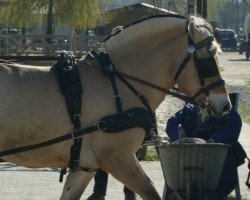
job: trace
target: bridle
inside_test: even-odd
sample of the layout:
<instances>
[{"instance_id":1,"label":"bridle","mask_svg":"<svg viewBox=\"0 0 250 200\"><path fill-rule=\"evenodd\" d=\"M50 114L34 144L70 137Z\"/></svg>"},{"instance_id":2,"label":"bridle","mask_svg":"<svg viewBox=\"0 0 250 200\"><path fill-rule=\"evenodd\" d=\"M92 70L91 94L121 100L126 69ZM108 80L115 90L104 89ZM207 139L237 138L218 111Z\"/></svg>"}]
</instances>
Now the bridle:
<instances>
[{"instance_id":1,"label":"bridle","mask_svg":"<svg viewBox=\"0 0 250 200\"><path fill-rule=\"evenodd\" d=\"M206 95L206 98L201 100L198 106L205 110L209 110L212 106L212 102L208 99L209 91L215 88L225 84L225 81L222 79L215 82L211 84L207 85L205 79L208 78L216 76L219 74L217 63L213 55L210 53L209 48L212 44L214 38L213 36L209 36L209 37L203 40L198 43L194 43L194 42L190 36L190 34L188 34L188 40L187 55L184 59L176 73L174 79L176 83L181 73L186 66L192 57L198 74L198 75L201 88L194 96L190 97L191 102L192 102L197 105L197 104L195 100L199 95L204 94ZM202 49L200 48L207 47L207 50L210 55L209 57L205 58L198 58L197 54L197 50Z\"/></svg>"},{"instance_id":2,"label":"bridle","mask_svg":"<svg viewBox=\"0 0 250 200\"><path fill-rule=\"evenodd\" d=\"M213 36L208 37L200 42L195 44L189 34L187 34L188 38L187 55L182 62L175 75L174 79L176 84L181 73L186 66L189 61L193 58L198 75L201 88L194 96L190 97L186 95L180 93L180 91L175 87L170 90L164 88L155 84L123 72L121 72L116 69L115 70L111 67L112 69L112 74L126 78L147 86L160 91L164 93L175 97L198 106L205 110L209 110L212 106L212 104L208 97L209 91L215 88L225 84L224 80L222 79L211 84L207 85L205 79L211 77L218 75L218 69L216 61L213 55L208 51L211 56L207 58L198 58L196 51L202 48L207 46L207 50L214 40ZM194 100L200 95L204 93L207 96L198 103ZM105 52L105 56L109 62L107 62L106 66L114 66L113 65L109 57ZM90 53L89 55L91 58L95 58L95 56ZM85 64L91 64L87 62ZM109 70L110 69L104 69Z\"/></svg>"}]
</instances>

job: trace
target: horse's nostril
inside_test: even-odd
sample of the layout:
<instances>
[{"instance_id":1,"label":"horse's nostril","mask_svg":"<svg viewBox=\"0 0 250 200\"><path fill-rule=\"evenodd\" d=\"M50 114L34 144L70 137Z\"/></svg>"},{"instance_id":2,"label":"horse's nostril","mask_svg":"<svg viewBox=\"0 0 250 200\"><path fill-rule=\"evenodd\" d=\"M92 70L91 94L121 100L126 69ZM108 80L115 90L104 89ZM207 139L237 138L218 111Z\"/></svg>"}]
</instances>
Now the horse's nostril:
<instances>
[{"instance_id":1,"label":"horse's nostril","mask_svg":"<svg viewBox=\"0 0 250 200\"><path fill-rule=\"evenodd\" d=\"M228 112L231 108L231 107L230 103L226 103L228 104L225 104L223 108L223 112Z\"/></svg>"}]
</instances>

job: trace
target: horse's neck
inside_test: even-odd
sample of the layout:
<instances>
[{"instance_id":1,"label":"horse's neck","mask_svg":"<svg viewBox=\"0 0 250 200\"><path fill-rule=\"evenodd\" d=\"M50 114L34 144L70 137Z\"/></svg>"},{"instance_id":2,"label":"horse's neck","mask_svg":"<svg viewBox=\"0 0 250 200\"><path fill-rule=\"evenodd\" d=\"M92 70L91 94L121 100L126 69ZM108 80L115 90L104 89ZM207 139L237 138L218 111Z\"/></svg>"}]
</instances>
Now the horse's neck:
<instances>
[{"instance_id":1,"label":"horse's neck","mask_svg":"<svg viewBox=\"0 0 250 200\"><path fill-rule=\"evenodd\" d=\"M131 30L127 30L126 29L115 37L108 40L105 44L107 51L110 56L113 63L118 70L165 88L170 89L174 85L173 74L173 70L175 63L175 59L177 59L177 54L181 51L173 49L173 47L177 46L175 42L185 33L185 21L180 19L174 19L175 23L169 23L169 20L174 20L171 18L167 18L160 21L161 24L156 27L152 23L151 31L147 30L143 31L139 30L143 28L138 25L133 25L136 27L131 27ZM150 102L153 109L157 108L163 100L165 96L163 93L139 84L133 83L147 97L152 100ZM128 35L130 31L134 32L135 37L130 39L125 38L127 33Z\"/></svg>"}]
</instances>

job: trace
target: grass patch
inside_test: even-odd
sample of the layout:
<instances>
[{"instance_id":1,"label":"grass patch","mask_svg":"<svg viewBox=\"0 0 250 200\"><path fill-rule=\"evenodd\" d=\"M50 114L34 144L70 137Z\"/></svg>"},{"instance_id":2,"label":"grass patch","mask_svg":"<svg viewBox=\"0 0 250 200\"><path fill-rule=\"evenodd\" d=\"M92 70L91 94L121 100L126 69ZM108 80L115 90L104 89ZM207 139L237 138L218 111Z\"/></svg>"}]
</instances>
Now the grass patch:
<instances>
[{"instance_id":1,"label":"grass patch","mask_svg":"<svg viewBox=\"0 0 250 200\"><path fill-rule=\"evenodd\" d=\"M238 111L241 116L242 120L247 123L250 124L250 105L249 96L250 92L249 94L250 86L250 81L248 81L244 86L244 88L242 92L242 99L240 96L240 101Z\"/></svg>"},{"instance_id":2,"label":"grass patch","mask_svg":"<svg viewBox=\"0 0 250 200\"><path fill-rule=\"evenodd\" d=\"M229 92L239 92L239 98L238 111L242 119L242 121L246 122L246 123L250 124L250 81L247 82L247 83L242 86L236 86L230 85L228 86Z\"/></svg>"},{"instance_id":3,"label":"grass patch","mask_svg":"<svg viewBox=\"0 0 250 200\"><path fill-rule=\"evenodd\" d=\"M249 124L250 124L250 107L246 104L240 104L238 108L239 113L243 121Z\"/></svg>"},{"instance_id":4,"label":"grass patch","mask_svg":"<svg viewBox=\"0 0 250 200\"><path fill-rule=\"evenodd\" d=\"M159 161L159 158L157 154L155 149L148 149L145 157L145 161Z\"/></svg>"},{"instance_id":5,"label":"grass patch","mask_svg":"<svg viewBox=\"0 0 250 200\"><path fill-rule=\"evenodd\" d=\"M250 88L250 81L248 81L245 86L248 88Z\"/></svg>"}]
</instances>

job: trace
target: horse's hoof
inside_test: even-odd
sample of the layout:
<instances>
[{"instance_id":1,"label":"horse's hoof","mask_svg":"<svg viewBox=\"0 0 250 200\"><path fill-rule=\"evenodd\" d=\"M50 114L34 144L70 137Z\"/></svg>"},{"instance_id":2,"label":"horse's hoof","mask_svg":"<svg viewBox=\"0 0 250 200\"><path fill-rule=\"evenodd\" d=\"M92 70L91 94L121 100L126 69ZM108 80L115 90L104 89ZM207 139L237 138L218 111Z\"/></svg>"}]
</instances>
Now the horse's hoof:
<instances>
[{"instance_id":1,"label":"horse's hoof","mask_svg":"<svg viewBox=\"0 0 250 200\"><path fill-rule=\"evenodd\" d=\"M105 196L101 195L93 194L90 196L89 196L87 200L105 200Z\"/></svg>"}]
</instances>

